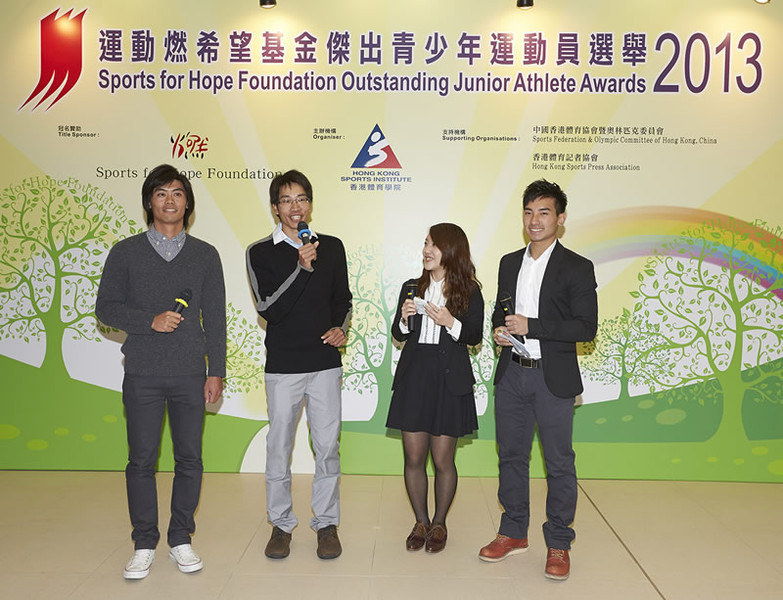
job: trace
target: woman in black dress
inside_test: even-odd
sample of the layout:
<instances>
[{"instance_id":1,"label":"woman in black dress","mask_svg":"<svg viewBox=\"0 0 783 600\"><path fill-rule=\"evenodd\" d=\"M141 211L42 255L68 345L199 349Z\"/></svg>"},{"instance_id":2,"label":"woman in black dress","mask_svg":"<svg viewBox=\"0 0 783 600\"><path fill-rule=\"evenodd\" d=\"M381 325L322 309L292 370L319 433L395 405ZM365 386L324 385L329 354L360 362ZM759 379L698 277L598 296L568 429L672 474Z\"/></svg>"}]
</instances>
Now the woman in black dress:
<instances>
[{"instance_id":1,"label":"woman in black dress","mask_svg":"<svg viewBox=\"0 0 783 600\"><path fill-rule=\"evenodd\" d=\"M467 347L482 342L484 302L471 258L468 239L460 227L449 222L431 226L424 244L422 275L403 284L392 328L394 339L405 342L395 374L387 427L401 429L404 455L404 481L416 520L413 530L406 540L406 549L438 552L445 547L447 536L445 520L456 491L458 474L454 460L457 438L474 432L478 426L473 390L474 378ZM435 473L435 513L430 521L427 502L428 484L426 463L431 452Z\"/></svg>"}]
</instances>

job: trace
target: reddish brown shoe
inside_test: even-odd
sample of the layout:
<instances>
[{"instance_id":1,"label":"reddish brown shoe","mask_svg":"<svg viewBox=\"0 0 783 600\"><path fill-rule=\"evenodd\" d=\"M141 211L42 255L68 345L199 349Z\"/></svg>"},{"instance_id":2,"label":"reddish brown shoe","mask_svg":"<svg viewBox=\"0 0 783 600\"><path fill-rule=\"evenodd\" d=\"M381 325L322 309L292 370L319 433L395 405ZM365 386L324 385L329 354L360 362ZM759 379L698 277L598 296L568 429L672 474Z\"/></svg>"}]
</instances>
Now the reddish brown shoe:
<instances>
[{"instance_id":1,"label":"reddish brown shoe","mask_svg":"<svg viewBox=\"0 0 783 600\"><path fill-rule=\"evenodd\" d=\"M430 529L430 525L417 521L406 540L406 549L409 551L417 551L424 547L427 535Z\"/></svg>"},{"instance_id":2,"label":"reddish brown shoe","mask_svg":"<svg viewBox=\"0 0 783 600\"><path fill-rule=\"evenodd\" d=\"M499 533L494 540L480 550L479 554L479 558L484 561L491 562L499 562L511 555L523 553L528 550L528 538L520 539L511 538Z\"/></svg>"},{"instance_id":3,"label":"reddish brown shoe","mask_svg":"<svg viewBox=\"0 0 783 600\"><path fill-rule=\"evenodd\" d=\"M570 562L569 551L562 549L548 548L545 572L545 577L552 580L562 581L568 579L570 572Z\"/></svg>"},{"instance_id":4,"label":"reddish brown shoe","mask_svg":"<svg viewBox=\"0 0 783 600\"><path fill-rule=\"evenodd\" d=\"M442 551L445 547L447 539L447 532L444 525L440 524L434 524L430 529L429 533L427 534L425 546L425 551L429 553L436 553Z\"/></svg>"}]
</instances>

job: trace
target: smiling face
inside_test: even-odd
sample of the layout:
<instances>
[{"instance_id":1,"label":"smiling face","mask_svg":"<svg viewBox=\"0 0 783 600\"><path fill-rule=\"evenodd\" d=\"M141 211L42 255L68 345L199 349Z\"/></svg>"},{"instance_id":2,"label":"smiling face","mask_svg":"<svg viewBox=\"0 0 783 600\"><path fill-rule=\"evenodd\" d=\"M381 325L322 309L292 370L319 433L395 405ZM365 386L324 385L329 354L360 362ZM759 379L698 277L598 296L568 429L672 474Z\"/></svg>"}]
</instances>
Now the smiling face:
<instances>
[{"instance_id":1,"label":"smiling face","mask_svg":"<svg viewBox=\"0 0 783 600\"><path fill-rule=\"evenodd\" d=\"M150 199L150 207L152 211L153 221L159 231L163 228L172 228L181 230L184 226L184 218L187 205L187 197L185 189L182 183L176 180L173 180L155 188Z\"/></svg>"},{"instance_id":2,"label":"smiling face","mask_svg":"<svg viewBox=\"0 0 783 600\"><path fill-rule=\"evenodd\" d=\"M422 252L424 265L424 269L430 272L431 275L437 280L441 280L445 274L445 269L441 263L442 257L442 252L434 243L430 235L427 235Z\"/></svg>"},{"instance_id":3,"label":"smiling face","mask_svg":"<svg viewBox=\"0 0 783 600\"><path fill-rule=\"evenodd\" d=\"M278 203L272 205L273 210L279 219L285 234L290 238L294 240L298 240L298 224L301 222L309 222L312 209L312 205L307 196L305 190L300 184L293 183L289 185L281 186L278 197Z\"/></svg>"},{"instance_id":4,"label":"smiling face","mask_svg":"<svg viewBox=\"0 0 783 600\"><path fill-rule=\"evenodd\" d=\"M524 208L523 220L524 230L530 240L531 252L534 257L547 248L556 240L558 228L565 223L566 216L565 212L557 214L554 198L542 196L528 203Z\"/></svg>"}]
</instances>

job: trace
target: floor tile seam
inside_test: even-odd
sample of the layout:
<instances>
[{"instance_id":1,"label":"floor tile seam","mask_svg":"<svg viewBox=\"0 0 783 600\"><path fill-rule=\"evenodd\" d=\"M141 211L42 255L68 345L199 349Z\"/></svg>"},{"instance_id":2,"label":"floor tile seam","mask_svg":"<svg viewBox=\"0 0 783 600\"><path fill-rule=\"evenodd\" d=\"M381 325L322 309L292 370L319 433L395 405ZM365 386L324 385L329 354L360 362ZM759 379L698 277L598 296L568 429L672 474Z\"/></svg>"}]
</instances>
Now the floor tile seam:
<instances>
[{"instance_id":1,"label":"floor tile seam","mask_svg":"<svg viewBox=\"0 0 783 600\"><path fill-rule=\"evenodd\" d=\"M605 514L601 510L597 504L580 482L578 484L581 494L586 498L617 540L645 578L662 600L666 600L665 596L650 574L645 569L634 553L610 522Z\"/></svg>"},{"instance_id":2,"label":"floor tile seam","mask_svg":"<svg viewBox=\"0 0 783 600\"><path fill-rule=\"evenodd\" d=\"M239 567L247 554L250 550L255 540L258 536L260 530L263 525L260 524L253 533L248 540L246 544L234 566L233 572Z\"/></svg>"},{"instance_id":3,"label":"floor tile seam","mask_svg":"<svg viewBox=\"0 0 783 600\"><path fill-rule=\"evenodd\" d=\"M229 598L234 596L225 596L228 592L233 581L234 581L237 574L237 564L231 570L228 577L226 579L216 597L216 600L220 600L225 597L225 598Z\"/></svg>"}]
</instances>

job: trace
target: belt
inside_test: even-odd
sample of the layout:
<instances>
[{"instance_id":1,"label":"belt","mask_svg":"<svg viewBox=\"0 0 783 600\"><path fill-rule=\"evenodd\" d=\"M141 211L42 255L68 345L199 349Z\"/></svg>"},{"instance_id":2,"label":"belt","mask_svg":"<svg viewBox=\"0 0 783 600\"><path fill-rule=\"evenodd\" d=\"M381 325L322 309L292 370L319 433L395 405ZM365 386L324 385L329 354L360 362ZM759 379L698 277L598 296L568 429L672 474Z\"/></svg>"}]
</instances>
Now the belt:
<instances>
[{"instance_id":1,"label":"belt","mask_svg":"<svg viewBox=\"0 0 783 600\"><path fill-rule=\"evenodd\" d=\"M536 359L525 357L516 353L512 352L511 355L511 360L524 368L541 368L541 359Z\"/></svg>"}]
</instances>

